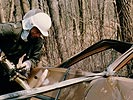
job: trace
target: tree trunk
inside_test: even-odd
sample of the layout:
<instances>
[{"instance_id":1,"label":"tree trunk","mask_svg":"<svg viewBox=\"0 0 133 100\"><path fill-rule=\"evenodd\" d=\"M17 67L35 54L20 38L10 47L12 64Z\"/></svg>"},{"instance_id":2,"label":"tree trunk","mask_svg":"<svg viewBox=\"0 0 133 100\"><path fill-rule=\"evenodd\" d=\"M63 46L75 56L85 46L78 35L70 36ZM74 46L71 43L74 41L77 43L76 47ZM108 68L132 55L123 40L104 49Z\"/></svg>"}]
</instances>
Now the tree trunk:
<instances>
[{"instance_id":1,"label":"tree trunk","mask_svg":"<svg viewBox=\"0 0 133 100\"><path fill-rule=\"evenodd\" d=\"M119 33L122 41L126 41L129 42L133 41L133 28L132 23L131 10L132 4L131 0L116 0L117 10L119 17L120 26L121 30L121 33Z\"/></svg>"}]
</instances>

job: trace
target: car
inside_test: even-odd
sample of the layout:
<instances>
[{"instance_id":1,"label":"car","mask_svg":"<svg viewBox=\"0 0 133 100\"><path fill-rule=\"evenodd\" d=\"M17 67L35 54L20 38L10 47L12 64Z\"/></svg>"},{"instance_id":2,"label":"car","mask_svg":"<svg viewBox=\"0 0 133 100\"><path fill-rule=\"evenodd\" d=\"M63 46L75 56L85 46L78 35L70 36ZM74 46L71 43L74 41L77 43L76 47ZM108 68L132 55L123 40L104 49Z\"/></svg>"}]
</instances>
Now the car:
<instances>
[{"instance_id":1,"label":"car","mask_svg":"<svg viewBox=\"0 0 133 100\"><path fill-rule=\"evenodd\" d=\"M85 100L123 100L132 100L133 96L133 82L132 78L128 78L120 76L117 76L117 72L124 67L133 60L133 44L131 43L108 39L104 39L92 45L86 49L73 56L59 65L54 67L42 68L37 68L32 70L31 75L28 79L26 85L29 85L30 89L27 89L24 87L25 90L15 92L7 94L0 95L0 99L20 99L29 98L29 96L31 100L39 100L37 99L52 100L80 100L84 99ZM108 50L109 49L113 49L122 54L113 62L108 66L107 67L105 71L97 73L90 72L79 70L70 70L70 67L88 57L101 52ZM18 82L19 85L22 82Z\"/></svg>"}]
</instances>

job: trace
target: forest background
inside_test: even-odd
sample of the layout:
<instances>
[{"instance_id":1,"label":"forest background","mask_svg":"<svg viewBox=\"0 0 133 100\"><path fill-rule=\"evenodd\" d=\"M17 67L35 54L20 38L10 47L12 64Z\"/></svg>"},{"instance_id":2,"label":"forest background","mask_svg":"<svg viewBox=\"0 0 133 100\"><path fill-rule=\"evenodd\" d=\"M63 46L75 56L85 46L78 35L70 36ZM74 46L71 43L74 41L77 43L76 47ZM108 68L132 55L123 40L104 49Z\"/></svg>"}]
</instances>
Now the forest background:
<instances>
[{"instance_id":1,"label":"forest background","mask_svg":"<svg viewBox=\"0 0 133 100\"><path fill-rule=\"evenodd\" d=\"M45 13L49 14L52 20L52 26L49 31L49 36L46 38L44 38L44 45L41 60L39 64L39 66L49 67L53 67L58 65L90 46L99 41L103 39L112 39L129 42L133 42L133 24L132 20L133 16L133 0L0 0L0 21L1 23L8 22L14 22L22 20L23 16L27 12L31 9L35 9L37 8L41 9ZM71 68L83 70L88 71L101 71L105 70L110 63L116 59L119 55L119 54L112 50L107 50L107 51L91 56L72 66ZM127 71L121 71L130 73L128 69L123 69Z\"/></svg>"}]
</instances>

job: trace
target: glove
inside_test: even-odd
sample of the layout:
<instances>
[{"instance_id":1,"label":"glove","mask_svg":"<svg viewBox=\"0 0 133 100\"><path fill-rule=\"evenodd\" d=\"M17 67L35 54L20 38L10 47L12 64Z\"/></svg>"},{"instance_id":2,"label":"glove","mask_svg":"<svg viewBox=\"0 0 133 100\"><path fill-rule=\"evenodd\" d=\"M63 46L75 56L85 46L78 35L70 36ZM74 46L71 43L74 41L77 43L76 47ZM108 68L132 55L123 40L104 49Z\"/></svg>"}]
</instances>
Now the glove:
<instances>
[{"instance_id":1,"label":"glove","mask_svg":"<svg viewBox=\"0 0 133 100\"><path fill-rule=\"evenodd\" d=\"M31 64L30 60L27 60L21 64L20 69L21 67L20 73L26 77L28 77L30 73L31 65Z\"/></svg>"}]
</instances>

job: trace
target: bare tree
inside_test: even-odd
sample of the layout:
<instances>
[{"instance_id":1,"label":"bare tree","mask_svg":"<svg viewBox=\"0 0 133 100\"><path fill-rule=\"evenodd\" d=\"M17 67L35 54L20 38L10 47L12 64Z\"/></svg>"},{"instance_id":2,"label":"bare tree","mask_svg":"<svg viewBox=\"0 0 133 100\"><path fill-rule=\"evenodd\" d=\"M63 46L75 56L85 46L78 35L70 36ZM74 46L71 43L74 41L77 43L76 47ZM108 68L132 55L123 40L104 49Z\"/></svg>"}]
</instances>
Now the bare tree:
<instances>
[{"instance_id":1,"label":"bare tree","mask_svg":"<svg viewBox=\"0 0 133 100\"><path fill-rule=\"evenodd\" d=\"M116 0L117 10L117 11L119 18L120 26L121 30L119 34L120 37L122 41L126 41L130 42L133 41L133 27L132 23L131 10L132 4L131 0Z\"/></svg>"}]
</instances>

